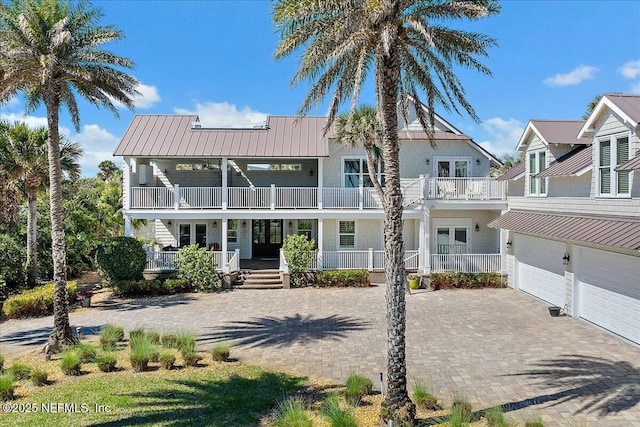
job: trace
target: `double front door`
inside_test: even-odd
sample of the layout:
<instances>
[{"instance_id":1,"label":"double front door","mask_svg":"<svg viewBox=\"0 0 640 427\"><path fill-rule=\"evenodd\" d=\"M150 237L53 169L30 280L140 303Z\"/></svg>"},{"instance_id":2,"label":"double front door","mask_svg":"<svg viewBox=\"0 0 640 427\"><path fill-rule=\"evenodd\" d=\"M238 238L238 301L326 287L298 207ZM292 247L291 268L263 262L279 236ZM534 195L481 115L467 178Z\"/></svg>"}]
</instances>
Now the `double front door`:
<instances>
[{"instance_id":1,"label":"double front door","mask_svg":"<svg viewBox=\"0 0 640 427\"><path fill-rule=\"evenodd\" d=\"M279 250L282 246L282 240L283 234L282 230L283 220L261 219L259 220L253 220L252 233L252 257L262 257L277 258L279 255Z\"/></svg>"}]
</instances>

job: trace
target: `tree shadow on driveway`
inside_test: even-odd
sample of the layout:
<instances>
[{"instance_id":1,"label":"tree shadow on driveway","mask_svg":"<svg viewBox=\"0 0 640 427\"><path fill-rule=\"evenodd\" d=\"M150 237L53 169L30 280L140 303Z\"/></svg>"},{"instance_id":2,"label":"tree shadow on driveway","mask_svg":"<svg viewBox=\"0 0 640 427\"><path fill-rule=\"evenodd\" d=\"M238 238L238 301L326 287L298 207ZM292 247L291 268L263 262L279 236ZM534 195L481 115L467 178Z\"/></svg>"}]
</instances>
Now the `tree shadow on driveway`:
<instances>
[{"instance_id":1,"label":"tree shadow on driveway","mask_svg":"<svg viewBox=\"0 0 640 427\"><path fill-rule=\"evenodd\" d=\"M513 375L526 377L537 381L537 388L548 388L552 393L502 405L503 410L511 411L538 404L549 403L553 406L576 399L585 403L574 414L595 413L600 416L612 415L631 409L640 402L640 369L625 361L614 361L599 357L579 355L562 355L554 359L543 360L535 364L535 368Z\"/></svg>"},{"instance_id":2,"label":"tree shadow on driveway","mask_svg":"<svg viewBox=\"0 0 640 427\"><path fill-rule=\"evenodd\" d=\"M344 316L335 315L318 318L308 315L296 314L292 316L276 317L269 316L249 319L251 320L230 322L226 325L214 328L212 333L201 335L199 342L234 341L236 345L253 347L264 346L283 347L294 343L305 344L326 339L333 340L338 340L346 337L349 332L365 330L370 327L370 323L365 320Z\"/></svg>"}]
</instances>

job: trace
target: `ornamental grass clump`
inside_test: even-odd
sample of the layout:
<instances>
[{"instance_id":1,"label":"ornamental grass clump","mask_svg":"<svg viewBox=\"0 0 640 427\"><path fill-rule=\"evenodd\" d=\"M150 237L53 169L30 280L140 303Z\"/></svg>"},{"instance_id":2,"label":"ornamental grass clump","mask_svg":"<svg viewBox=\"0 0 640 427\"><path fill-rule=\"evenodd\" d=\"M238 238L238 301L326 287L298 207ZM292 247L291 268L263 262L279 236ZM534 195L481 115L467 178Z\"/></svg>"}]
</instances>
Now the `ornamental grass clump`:
<instances>
[{"instance_id":1,"label":"ornamental grass clump","mask_svg":"<svg viewBox=\"0 0 640 427\"><path fill-rule=\"evenodd\" d=\"M304 403L300 398L290 397L278 403L271 416L272 424L275 427L312 427L312 423L311 421L305 412L305 407Z\"/></svg>"},{"instance_id":2,"label":"ornamental grass clump","mask_svg":"<svg viewBox=\"0 0 640 427\"><path fill-rule=\"evenodd\" d=\"M145 334L145 332L143 328L136 328L138 329L134 329L129 332L129 344L133 350L137 344L137 343L143 340L150 342L150 341Z\"/></svg>"},{"instance_id":3,"label":"ornamental grass clump","mask_svg":"<svg viewBox=\"0 0 640 427\"><path fill-rule=\"evenodd\" d=\"M150 331L146 333L147 338L154 344L156 345L160 344L160 335L158 332L152 331Z\"/></svg>"},{"instance_id":4,"label":"ornamental grass clump","mask_svg":"<svg viewBox=\"0 0 640 427\"><path fill-rule=\"evenodd\" d=\"M418 382L414 385L412 398L417 407L419 407L426 410L430 410L434 411L440 409L438 403L437 398L429 389L424 383Z\"/></svg>"},{"instance_id":5,"label":"ornamental grass clump","mask_svg":"<svg viewBox=\"0 0 640 427\"><path fill-rule=\"evenodd\" d=\"M515 427L515 424L511 423L505 419L501 406L497 406L485 410L484 416L488 427Z\"/></svg>"},{"instance_id":6,"label":"ornamental grass clump","mask_svg":"<svg viewBox=\"0 0 640 427\"><path fill-rule=\"evenodd\" d=\"M0 400L5 401L10 400L14 398L15 384L15 378L9 373L0 374Z\"/></svg>"},{"instance_id":7,"label":"ornamental grass clump","mask_svg":"<svg viewBox=\"0 0 640 427\"><path fill-rule=\"evenodd\" d=\"M213 347L211 350L212 360L217 361L225 362L228 360L230 353L230 345L225 343L221 343Z\"/></svg>"},{"instance_id":8,"label":"ornamental grass clump","mask_svg":"<svg viewBox=\"0 0 640 427\"><path fill-rule=\"evenodd\" d=\"M331 427L358 427L358 425L352 410L349 408L341 408L338 396L330 396L324 400L321 406L320 411L328 421Z\"/></svg>"},{"instance_id":9,"label":"ornamental grass clump","mask_svg":"<svg viewBox=\"0 0 640 427\"><path fill-rule=\"evenodd\" d=\"M189 332L181 332L176 335L176 341L175 345L178 350L182 352L182 351L186 350L194 352L196 347L196 340L195 335Z\"/></svg>"},{"instance_id":10,"label":"ornamental grass clump","mask_svg":"<svg viewBox=\"0 0 640 427\"><path fill-rule=\"evenodd\" d=\"M97 354L97 349L93 345L87 344L77 344L74 349L80 357L82 363L90 363L95 361Z\"/></svg>"},{"instance_id":11,"label":"ornamental grass clump","mask_svg":"<svg viewBox=\"0 0 640 427\"><path fill-rule=\"evenodd\" d=\"M61 369L64 374L70 376L75 376L80 375L82 362L80 356L75 351L71 350L66 350L62 355L60 362Z\"/></svg>"},{"instance_id":12,"label":"ornamental grass clump","mask_svg":"<svg viewBox=\"0 0 640 427\"><path fill-rule=\"evenodd\" d=\"M449 425L452 427L462 427L467 425L471 422L473 410L472 409L472 405L468 402L454 397L454 401L451 408L449 420Z\"/></svg>"},{"instance_id":13,"label":"ornamental grass clump","mask_svg":"<svg viewBox=\"0 0 640 427\"><path fill-rule=\"evenodd\" d=\"M135 334L130 337L131 348L130 357L130 363L135 371L140 372L147 370L149 362L154 360L158 361L158 353L153 343L143 334Z\"/></svg>"},{"instance_id":14,"label":"ornamental grass clump","mask_svg":"<svg viewBox=\"0 0 640 427\"><path fill-rule=\"evenodd\" d=\"M174 368L174 366L176 358L172 353L166 352L165 353L161 353L159 356L159 360L160 364L163 369L170 370Z\"/></svg>"},{"instance_id":15,"label":"ornamental grass clump","mask_svg":"<svg viewBox=\"0 0 640 427\"><path fill-rule=\"evenodd\" d=\"M124 340L124 330L122 327L115 325L109 324L104 326L100 334L99 343L101 348L106 351L112 351L116 349L117 343Z\"/></svg>"},{"instance_id":16,"label":"ornamental grass clump","mask_svg":"<svg viewBox=\"0 0 640 427\"><path fill-rule=\"evenodd\" d=\"M0 353L0 371L1 373L4 369L4 358Z\"/></svg>"},{"instance_id":17,"label":"ornamental grass clump","mask_svg":"<svg viewBox=\"0 0 640 427\"><path fill-rule=\"evenodd\" d=\"M99 369L103 372L112 372L116 370L117 360L113 354L106 353L100 355L96 357L95 362Z\"/></svg>"},{"instance_id":18,"label":"ornamental grass clump","mask_svg":"<svg viewBox=\"0 0 640 427\"><path fill-rule=\"evenodd\" d=\"M178 338L175 334L172 333L168 334L164 334L161 336L161 340L160 340L163 347L168 348L177 348Z\"/></svg>"},{"instance_id":19,"label":"ornamental grass clump","mask_svg":"<svg viewBox=\"0 0 640 427\"><path fill-rule=\"evenodd\" d=\"M42 386L46 384L47 383L48 373L45 371L41 369L34 369L31 373L30 378L32 383L36 386Z\"/></svg>"},{"instance_id":20,"label":"ornamental grass clump","mask_svg":"<svg viewBox=\"0 0 640 427\"><path fill-rule=\"evenodd\" d=\"M373 384L370 379L356 374L351 374L347 379L345 385L345 389L343 393L346 401L351 405L355 406L359 405L363 397L370 394L373 390Z\"/></svg>"},{"instance_id":21,"label":"ornamental grass clump","mask_svg":"<svg viewBox=\"0 0 640 427\"><path fill-rule=\"evenodd\" d=\"M29 379L32 371L32 368L25 364L15 363L6 371L11 374L16 381Z\"/></svg>"},{"instance_id":22,"label":"ornamental grass clump","mask_svg":"<svg viewBox=\"0 0 640 427\"><path fill-rule=\"evenodd\" d=\"M193 350L187 349L183 349L185 350L181 350L181 355L185 366L189 367L193 367L197 366L199 361L202 360L202 356L198 353Z\"/></svg>"}]
</instances>

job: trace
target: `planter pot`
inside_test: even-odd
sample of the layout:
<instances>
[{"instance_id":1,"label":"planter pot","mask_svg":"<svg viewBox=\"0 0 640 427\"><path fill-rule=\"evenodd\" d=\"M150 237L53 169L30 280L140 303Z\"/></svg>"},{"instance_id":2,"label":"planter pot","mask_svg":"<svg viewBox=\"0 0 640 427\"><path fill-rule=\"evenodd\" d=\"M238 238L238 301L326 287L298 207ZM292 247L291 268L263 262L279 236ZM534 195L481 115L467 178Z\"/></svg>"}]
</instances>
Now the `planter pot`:
<instances>
[{"instance_id":1,"label":"planter pot","mask_svg":"<svg viewBox=\"0 0 640 427\"><path fill-rule=\"evenodd\" d=\"M414 280L409 280L409 285L410 289L419 289L420 284L420 280L418 279Z\"/></svg>"},{"instance_id":2,"label":"planter pot","mask_svg":"<svg viewBox=\"0 0 640 427\"><path fill-rule=\"evenodd\" d=\"M91 307L91 297L86 297L81 300L82 307Z\"/></svg>"},{"instance_id":3,"label":"planter pot","mask_svg":"<svg viewBox=\"0 0 640 427\"><path fill-rule=\"evenodd\" d=\"M555 306L550 306L552 307L548 307L549 312L552 317L557 317L560 315L561 307Z\"/></svg>"}]
</instances>

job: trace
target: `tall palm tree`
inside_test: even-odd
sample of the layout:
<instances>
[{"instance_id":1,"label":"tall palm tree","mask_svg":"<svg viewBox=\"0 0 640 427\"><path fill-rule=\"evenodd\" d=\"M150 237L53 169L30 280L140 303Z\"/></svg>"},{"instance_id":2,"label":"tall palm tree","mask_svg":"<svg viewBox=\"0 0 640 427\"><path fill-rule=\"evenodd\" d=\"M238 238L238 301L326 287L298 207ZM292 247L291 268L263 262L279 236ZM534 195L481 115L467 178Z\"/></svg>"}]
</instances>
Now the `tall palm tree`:
<instances>
[{"instance_id":1,"label":"tall palm tree","mask_svg":"<svg viewBox=\"0 0 640 427\"><path fill-rule=\"evenodd\" d=\"M27 256L26 265L28 286L34 286L38 277L37 266L37 223L36 219L37 209L37 197L40 189L49 185L49 170L47 148L48 130L44 127L29 129L25 123L19 123L10 127L4 132L0 131L0 152L2 156L0 162L13 179L18 181L27 199ZM61 143L60 152L61 169L72 179L78 179L80 172L79 160L82 155L82 147L76 142L66 140Z\"/></svg>"},{"instance_id":2,"label":"tall palm tree","mask_svg":"<svg viewBox=\"0 0 640 427\"><path fill-rule=\"evenodd\" d=\"M484 74L491 73L476 57L488 55L487 49L495 45L495 40L483 34L448 28L443 23L452 20L475 20L499 13L500 8L496 0L323 0L276 0L274 7L274 22L282 37L275 53L276 60L285 57L300 49L304 49L298 69L292 80L293 85L309 79L311 86L298 112L303 114L323 100L327 94L332 93L325 130L331 125L341 104L351 99L351 114L355 110L361 89L372 68L375 83L378 117L385 170L384 211L385 258L388 350L388 392L383 403L382 415L385 420L411 421L415 416L415 407L408 397L406 383L405 338L405 288L404 247L402 237L402 197L400 183L397 103L406 123L411 97L417 106L422 103L419 91L424 93L428 112L416 107L417 118L426 132L432 137L435 105L458 112L462 109L476 121L477 116L471 104L467 101L462 83L453 71L454 66L476 70Z\"/></svg>"},{"instance_id":3,"label":"tall palm tree","mask_svg":"<svg viewBox=\"0 0 640 427\"><path fill-rule=\"evenodd\" d=\"M73 335L69 324L66 285L66 252L62 210L62 193L59 124L59 111L61 106L66 106L76 130L80 129L80 120L76 96L79 95L98 107L105 107L118 116L114 100L133 110L132 96L136 95L137 80L118 68L133 68L133 63L128 59L120 57L103 48L104 44L119 40L123 37L121 31L111 26L104 26L97 24L103 13L83 0L76 2L61 0L11 0L7 3L0 3L0 105L18 93L23 93L26 98L28 111L32 111L43 103L46 110L49 136L47 140L50 182L50 207L55 290L54 303L54 326L48 343L55 349L73 340Z\"/></svg>"}]
</instances>

